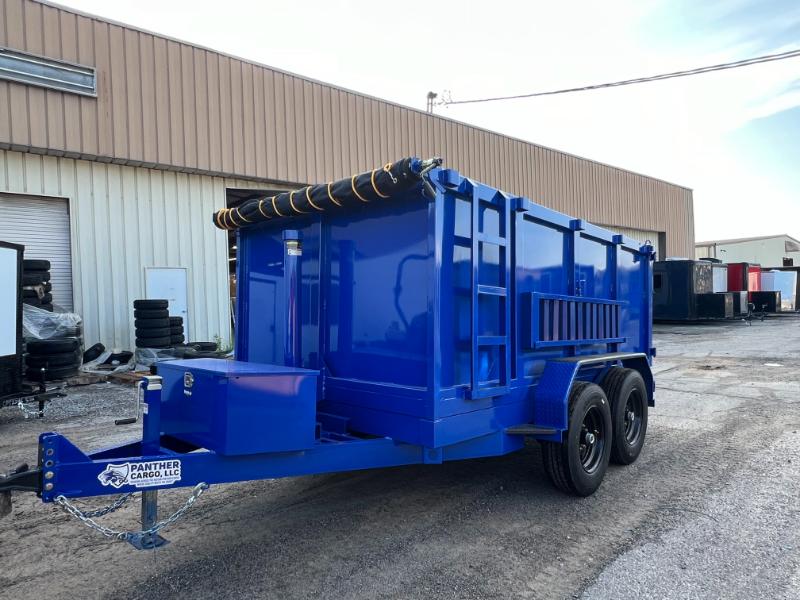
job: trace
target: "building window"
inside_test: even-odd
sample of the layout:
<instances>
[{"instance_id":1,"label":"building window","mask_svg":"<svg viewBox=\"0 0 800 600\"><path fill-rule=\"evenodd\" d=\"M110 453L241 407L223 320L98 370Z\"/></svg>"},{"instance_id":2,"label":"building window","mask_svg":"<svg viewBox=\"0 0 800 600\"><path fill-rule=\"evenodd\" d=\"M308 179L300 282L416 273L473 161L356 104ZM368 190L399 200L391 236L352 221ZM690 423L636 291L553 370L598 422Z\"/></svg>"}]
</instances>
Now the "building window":
<instances>
[{"instance_id":1,"label":"building window","mask_svg":"<svg viewBox=\"0 0 800 600\"><path fill-rule=\"evenodd\" d=\"M96 73L94 68L52 59L0 47L0 80L6 80L66 92L96 97Z\"/></svg>"}]
</instances>

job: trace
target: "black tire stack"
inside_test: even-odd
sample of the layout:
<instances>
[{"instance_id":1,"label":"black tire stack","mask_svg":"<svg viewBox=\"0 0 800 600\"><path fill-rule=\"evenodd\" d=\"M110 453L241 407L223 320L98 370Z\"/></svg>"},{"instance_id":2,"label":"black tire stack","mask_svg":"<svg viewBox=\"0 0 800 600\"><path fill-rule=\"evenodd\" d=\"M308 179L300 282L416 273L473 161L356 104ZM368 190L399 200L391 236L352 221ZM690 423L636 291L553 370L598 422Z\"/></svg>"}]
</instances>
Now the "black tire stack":
<instances>
[{"instance_id":1,"label":"black tire stack","mask_svg":"<svg viewBox=\"0 0 800 600\"><path fill-rule=\"evenodd\" d=\"M134 301L134 320L136 338L135 342L136 348L167 348L171 346L171 327L168 306L168 300L154 299L140 299Z\"/></svg>"},{"instance_id":2,"label":"black tire stack","mask_svg":"<svg viewBox=\"0 0 800 600\"><path fill-rule=\"evenodd\" d=\"M26 344L26 379L33 381L47 381L63 379L77 374L82 361L82 341L78 336L48 339L43 340L33 339L28 340Z\"/></svg>"},{"instance_id":3,"label":"black tire stack","mask_svg":"<svg viewBox=\"0 0 800 600\"><path fill-rule=\"evenodd\" d=\"M40 308L52 312L53 308L52 299L52 286L50 282L50 262L46 260L34 259L23 259L23 303Z\"/></svg>"},{"instance_id":4,"label":"black tire stack","mask_svg":"<svg viewBox=\"0 0 800 600\"><path fill-rule=\"evenodd\" d=\"M169 317L170 327L170 344L173 346L184 344L185 340L183 322L183 317Z\"/></svg>"}]
</instances>

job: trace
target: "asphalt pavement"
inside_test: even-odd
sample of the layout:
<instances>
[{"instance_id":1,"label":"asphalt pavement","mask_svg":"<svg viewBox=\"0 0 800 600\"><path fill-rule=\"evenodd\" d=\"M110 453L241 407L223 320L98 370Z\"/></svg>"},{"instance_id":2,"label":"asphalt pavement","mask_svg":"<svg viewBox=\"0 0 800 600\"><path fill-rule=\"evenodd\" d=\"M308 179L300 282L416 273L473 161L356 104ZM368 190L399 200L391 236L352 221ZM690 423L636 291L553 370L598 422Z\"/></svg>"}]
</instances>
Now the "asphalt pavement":
<instances>
[{"instance_id":1,"label":"asphalt pavement","mask_svg":"<svg viewBox=\"0 0 800 600\"><path fill-rule=\"evenodd\" d=\"M628 467L612 466L597 494L581 500L555 491L543 472L538 444L531 441L523 451L503 457L453 463L213 486L181 521L164 531L171 543L158 551L138 552L126 544L104 539L52 505L44 505L32 495L16 495L13 515L0 521L0 598L331 598L344 599L403 598L800 598L800 317L780 317L761 323L655 327L657 404L651 411L647 441L639 461ZM133 414L133 388L101 384L73 389L68 398L53 402L43 420L25 420L15 408L0 409L0 467L35 459L37 434L56 429L90 450L136 436L138 425L114 426L113 419ZM105 525L136 528L139 507L132 505L102 519ZM182 505L186 488L160 493L162 515Z\"/></svg>"}]
</instances>

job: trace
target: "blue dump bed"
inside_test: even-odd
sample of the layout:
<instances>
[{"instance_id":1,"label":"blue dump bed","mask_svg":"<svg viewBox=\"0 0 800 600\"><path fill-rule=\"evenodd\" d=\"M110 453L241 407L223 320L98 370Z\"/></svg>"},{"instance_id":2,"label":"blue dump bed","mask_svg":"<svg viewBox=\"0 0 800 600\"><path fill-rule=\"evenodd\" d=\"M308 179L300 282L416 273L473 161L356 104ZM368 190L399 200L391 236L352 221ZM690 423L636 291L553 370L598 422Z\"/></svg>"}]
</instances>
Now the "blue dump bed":
<instances>
[{"instance_id":1,"label":"blue dump bed","mask_svg":"<svg viewBox=\"0 0 800 600\"><path fill-rule=\"evenodd\" d=\"M437 449L489 434L519 423L554 424L539 401L537 390L548 359L618 352L642 353L651 358L651 247L472 180L451 169L430 170L428 188L421 183L392 198L376 197L348 210L315 210L239 229L238 238L236 360L291 365L319 371L318 411L348 419L350 430Z\"/></svg>"}]
</instances>

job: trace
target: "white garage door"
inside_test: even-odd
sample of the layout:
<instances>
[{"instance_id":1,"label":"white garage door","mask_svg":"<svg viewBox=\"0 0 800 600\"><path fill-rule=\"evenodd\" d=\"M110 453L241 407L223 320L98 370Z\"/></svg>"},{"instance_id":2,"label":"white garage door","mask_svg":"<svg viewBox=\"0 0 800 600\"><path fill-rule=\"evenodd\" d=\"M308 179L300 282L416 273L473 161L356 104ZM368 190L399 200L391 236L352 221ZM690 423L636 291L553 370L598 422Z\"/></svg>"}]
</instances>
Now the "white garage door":
<instances>
[{"instance_id":1,"label":"white garage door","mask_svg":"<svg viewBox=\"0 0 800 600\"><path fill-rule=\"evenodd\" d=\"M73 306L69 210L68 203L65 199L0 194L0 240L25 245L24 259L44 259L50 261L53 302L67 310L72 310Z\"/></svg>"}]
</instances>

